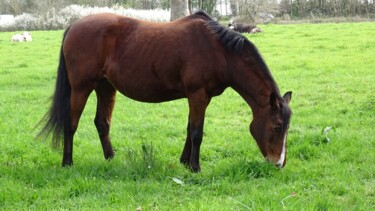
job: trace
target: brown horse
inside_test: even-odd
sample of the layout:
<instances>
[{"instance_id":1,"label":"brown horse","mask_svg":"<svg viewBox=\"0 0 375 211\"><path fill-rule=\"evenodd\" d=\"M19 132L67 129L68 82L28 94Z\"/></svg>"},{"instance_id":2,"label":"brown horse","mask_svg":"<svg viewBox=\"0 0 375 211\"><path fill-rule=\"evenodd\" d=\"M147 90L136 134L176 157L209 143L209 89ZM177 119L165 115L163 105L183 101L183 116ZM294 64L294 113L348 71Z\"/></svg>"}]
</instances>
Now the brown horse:
<instances>
[{"instance_id":1,"label":"brown horse","mask_svg":"<svg viewBox=\"0 0 375 211\"><path fill-rule=\"evenodd\" d=\"M256 47L242 35L220 25L203 12L199 11L194 14L170 23L152 23L111 14L92 15L76 21L65 31L61 49L55 92L53 96L51 108L44 118L45 124L39 135L53 134L52 138L57 145L62 138L64 144L62 166L72 165L73 139L80 117L90 93L95 90L97 97L97 110L94 122L98 131L105 158L110 160L114 155L109 134L112 112L114 107L116 91L132 99L144 102L157 103L183 98L188 98L189 111L186 142L180 160L195 172L200 171L199 156L202 139L205 111L212 97L220 95L227 87L231 87L241 95L253 111L253 120L250 126L250 130L265 158L281 168L286 162L286 141L291 113L288 104L291 99L291 92L286 93L283 98L272 76Z\"/></svg>"}]
</instances>

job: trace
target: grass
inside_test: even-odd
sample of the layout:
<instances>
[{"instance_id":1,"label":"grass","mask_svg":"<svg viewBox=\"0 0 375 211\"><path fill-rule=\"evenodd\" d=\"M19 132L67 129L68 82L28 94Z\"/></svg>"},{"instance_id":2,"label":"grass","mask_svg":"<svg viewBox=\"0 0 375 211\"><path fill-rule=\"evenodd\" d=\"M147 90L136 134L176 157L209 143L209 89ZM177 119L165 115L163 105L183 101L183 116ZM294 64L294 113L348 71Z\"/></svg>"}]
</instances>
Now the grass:
<instances>
[{"instance_id":1,"label":"grass","mask_svg":"<svg viewBox=\"0 0 375 211\"><path fill-rule=\"evenodd\" d=\"M293 90L292 103L293 114L289 135L287 165L280 171L264 161L248 130L248 126L251 119L251 110L236 92L229 89L221 96L214 98L207 111L201 162L202 172L198 174L191 173L178 162L185 138L187 114L187 101L183 100L159 104L146 104L133 101L118 94L111 132L116 158L109 162L104 160L99 140L93 122L95 111L95 95L91 96L81 119L74 143L74 167L60 168L61 156L60 150L53 150L50 143L34 139L36 132L33 128L49 107L48 99L54 88L59 49L63 31L33 31L33 43L10 43L12 33L0 32L0 183L0 210L20 209L72 209L155 210L328 210L371 210L375 208L375 129L375 76L374 72L375 58L375 23L343 23L335 24L266 25L261 27L265 32L248 36L258 47L271 70L282 92ZM325 133L321 132L328 127L333 127Z\"/></svg>"}]
</instances>

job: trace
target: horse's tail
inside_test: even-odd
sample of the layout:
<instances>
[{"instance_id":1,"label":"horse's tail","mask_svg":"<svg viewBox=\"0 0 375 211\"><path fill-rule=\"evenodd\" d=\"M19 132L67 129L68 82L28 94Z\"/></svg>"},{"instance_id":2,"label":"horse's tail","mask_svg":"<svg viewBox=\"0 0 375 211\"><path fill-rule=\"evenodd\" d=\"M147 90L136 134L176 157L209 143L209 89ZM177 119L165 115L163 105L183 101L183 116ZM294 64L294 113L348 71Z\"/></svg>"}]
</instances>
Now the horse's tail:
<instances>
[{"instance_id":1,"label":"horse's tail","mask_svg":"<svg viewBox=\"0 0 375 211\"><path fill-rule=\"evenodd\" d=\"M52 102L50 109L40 121L38 124L44 123L45 124L41 130L38 134L37 137L47 138L52 133L52 143L54 147L58 147L63 139L64 135L64 131L69 128L70 124L70 103L71 87L68 78L65 59L63 51L64 41L69 28L64 32L63 40L60 51L60 59L57 72L57 77L56 82L55 91L52 97L51 96Z\"/></svg>"}]
</instances>

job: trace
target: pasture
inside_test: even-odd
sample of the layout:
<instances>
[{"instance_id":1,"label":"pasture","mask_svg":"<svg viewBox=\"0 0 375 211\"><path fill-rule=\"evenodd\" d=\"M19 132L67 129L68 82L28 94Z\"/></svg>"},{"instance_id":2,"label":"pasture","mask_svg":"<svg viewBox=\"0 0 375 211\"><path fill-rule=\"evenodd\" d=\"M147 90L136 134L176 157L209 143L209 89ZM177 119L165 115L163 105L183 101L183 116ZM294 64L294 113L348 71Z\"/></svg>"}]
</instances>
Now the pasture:
<instances>
[{"instance_id":1,"label":"pasture","mask_svg":"<svg viewBox=\"0 0 375 211\"><path fill-rule=\"evenodd\" d=\"M33 128L49 108L49 98L54 90L58 57L63 31L33 31L33 42L21 43L11 43L10 39L14 33L0 32L0 209L46 209L171 210L317 210L337 209L342 210L371 210L375 208L375 79L375 23L343 23L335 24L264 25L259 27L265 32L246 36L258 46L282 93L291 90L293 95L290 105L293 111L289 132L286 167L280 170L265 162L248 129L252 114L250 109L242 98L230 88L224 94L213 99L207 110L203 142L201 149L201 173L193 174L178 162L185 139L188 107L186 99L160 104L148 104L136 102L118 94L112 121L111 136L116 156L109 162L105 161L93 121L96 103L95 94L91 95L80 122L74 144L74 166L67 168L61 168L61 150L52 150L50 141L34 140L38 130Z\"/></svg>"}]
</instances>

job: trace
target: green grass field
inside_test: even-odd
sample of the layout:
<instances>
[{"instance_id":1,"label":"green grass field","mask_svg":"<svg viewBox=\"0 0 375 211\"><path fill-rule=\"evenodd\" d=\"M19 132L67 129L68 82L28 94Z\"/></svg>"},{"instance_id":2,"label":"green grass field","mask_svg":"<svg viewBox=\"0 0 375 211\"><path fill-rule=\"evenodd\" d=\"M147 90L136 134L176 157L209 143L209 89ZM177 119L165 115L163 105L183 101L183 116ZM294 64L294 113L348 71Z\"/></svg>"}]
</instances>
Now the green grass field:
<instances>
[{"instance_id":1,"label":"green grass field","mask_svg":"<svg viewBox=\"0 0 375 211\"><path fill-rule=\"evenodd\" d=\"M49 99L54 89L59 50L63 31L33 31L33 42L11 44L10 39L14 33L0 32L0 210L34 209L39 210L63 209L80 210L102 209L117 210L238 210L375 210L375 23L344 23L335 24L266 25L261 27L265 32L248 36L258 47L274 76L282 92L293 91L293 97L290 105L293 110L288 142L287 166L280 170L265 162L248 130L251 117L251 110L238 94L229 88L222 96L214 98L207 111L201 155L202 172L196 175L179 164L179 157L186 137L187 103L186 99L160 104L145 104L133 101L118 94L111 130L112 140L116 154L115 159L109 162L105 161L93 121L96 101L94 93L90 98L81 119L74 143L74 167L61 168L61 150L53 150L49 141L34 140L37 130L32 129L49 108ZM327 127L333 127L325 133L321 132Z\"/></svg>"}]
</instances>

